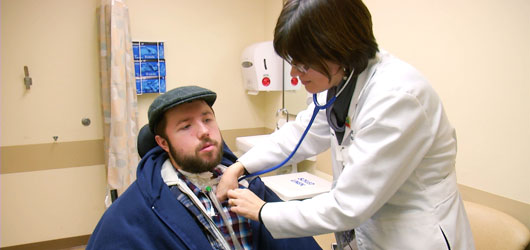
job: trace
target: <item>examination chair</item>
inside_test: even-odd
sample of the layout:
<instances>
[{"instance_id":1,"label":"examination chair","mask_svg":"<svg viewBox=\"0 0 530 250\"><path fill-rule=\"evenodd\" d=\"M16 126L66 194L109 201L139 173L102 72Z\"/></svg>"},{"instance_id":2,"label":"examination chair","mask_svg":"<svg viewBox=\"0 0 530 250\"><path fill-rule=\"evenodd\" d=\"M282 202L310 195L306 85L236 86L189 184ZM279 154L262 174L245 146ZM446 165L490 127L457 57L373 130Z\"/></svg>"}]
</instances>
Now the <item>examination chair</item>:
<instances>
[{"instance_id":1,"label":"examination chair","mask_svg":"<svg viewBox=\"0 0 530 250\"><path fill-rule=\"evenodd\" d=\"M138 134L137 143L137 150L140 157L141 159L148 151L157 146L156 139L155 141L155 137L153 134L150 130L148 124L145 124L140 130Z\"/></svg>"},{"instance_id":2,"label":"examination chair","mask_svg":"<svg viewBox=\"0 0 530 250\"><path fill-rule=\"evenodd\" d=\"M469 219L473 236L477 250L530 250L530 232L526 226L513 217L505 213L487 206L468 201L464 201L464 205Z\"/></svg>"}]
</instances>

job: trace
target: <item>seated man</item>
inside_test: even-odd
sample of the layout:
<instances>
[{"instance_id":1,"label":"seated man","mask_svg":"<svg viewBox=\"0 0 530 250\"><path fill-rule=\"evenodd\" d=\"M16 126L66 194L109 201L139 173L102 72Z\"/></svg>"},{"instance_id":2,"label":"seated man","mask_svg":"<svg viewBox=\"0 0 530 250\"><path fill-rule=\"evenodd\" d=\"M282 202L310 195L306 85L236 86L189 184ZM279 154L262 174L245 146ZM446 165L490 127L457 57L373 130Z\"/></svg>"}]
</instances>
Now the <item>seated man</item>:
<instances>
[{"instance_id":1,"label":"seated man","mask_svg":"<svg viewBox=\"0 0 530 250\"><path fill-rule=\"evenodd\" d=\"M195 86L188 86L174 89L156 98L148 110L149 129L155 134L157 146L146 153L139 164L137 171L137 179L107 210L96 227L89 241L87 249L266 249L321 249L313 238L281 239L274 239L263 225L256 221L249 220L229 211L227 200L219 204L212 190L216 186L226 166L232 164L236 158L224 144L212 108L217 95L209 90ZM263 199L270 201L279 201L278 197L267 188L257 177L248 184L248 188Z\"/></svg>"}]
</instances>

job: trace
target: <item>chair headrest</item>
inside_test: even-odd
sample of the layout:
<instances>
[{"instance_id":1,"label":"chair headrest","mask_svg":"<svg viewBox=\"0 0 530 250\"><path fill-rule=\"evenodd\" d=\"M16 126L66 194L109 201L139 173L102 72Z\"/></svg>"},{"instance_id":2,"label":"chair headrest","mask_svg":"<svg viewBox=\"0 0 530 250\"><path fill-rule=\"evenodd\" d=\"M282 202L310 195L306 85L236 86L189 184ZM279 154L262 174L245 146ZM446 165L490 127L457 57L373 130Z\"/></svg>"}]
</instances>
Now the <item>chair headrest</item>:
<instances>
[{"instance_id":1,"label":"chair headrest","mask_svg":"<svg viewBox=\"0 0 530 250\"><path fill-rule=\"evenodd\" d=\"M137 148L140 158L144 158L143 157L148 151L157 146L157 145L154 134L151 132L148 124L146 124L140 129L137 140Z\"/></svg>"}]
</instances>

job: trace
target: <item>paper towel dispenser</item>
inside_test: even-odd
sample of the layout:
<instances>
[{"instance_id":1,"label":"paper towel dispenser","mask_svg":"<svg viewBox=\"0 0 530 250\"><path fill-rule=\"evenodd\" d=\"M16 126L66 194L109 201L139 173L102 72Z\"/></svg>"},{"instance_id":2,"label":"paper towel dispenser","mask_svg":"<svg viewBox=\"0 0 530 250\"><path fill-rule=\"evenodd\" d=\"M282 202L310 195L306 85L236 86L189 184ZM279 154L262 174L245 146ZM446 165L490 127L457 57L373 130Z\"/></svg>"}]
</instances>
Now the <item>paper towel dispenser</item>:
<instances>
[{"instance_id":1,"label":"paper towel dispenser","mask_svg":"<svg viewBox=\"0 0 530 250\"><path fill-rule=\"evenodd\" d=\"M243 52L241 58L241 63L244 86L248 93L256 95L260 91L283 91L283 59L276 54L273 47L272 41L266 41L253 44L247 47Z\"/></svg>"},{"instance_id":2,"label":"paper towel dispenser","mask_svg":"<svg viewBox=\"0 0 530 250\"><path fill-rule=\"evenodd\" d=\"M265 42L256 43L247 47L243 52L241 57L241 61L243 80L245 89L247 90L249 94L256 94L260 91L282 91L283 66L282 59L275 52L273 46L272 41L267 41Z\"/></svg>"}]
</instances>

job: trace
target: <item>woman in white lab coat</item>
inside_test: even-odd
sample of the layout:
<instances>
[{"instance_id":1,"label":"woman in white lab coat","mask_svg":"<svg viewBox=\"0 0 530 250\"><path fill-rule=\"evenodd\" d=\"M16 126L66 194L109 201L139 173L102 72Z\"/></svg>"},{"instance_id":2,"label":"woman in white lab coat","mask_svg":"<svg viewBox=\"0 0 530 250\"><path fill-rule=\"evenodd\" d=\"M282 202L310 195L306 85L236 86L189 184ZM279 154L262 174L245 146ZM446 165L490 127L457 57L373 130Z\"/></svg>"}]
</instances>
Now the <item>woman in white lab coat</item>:
<instances>
[{"instance_id":1,"label":"woman in white lab coat","mask_svg":"<svg viewBox=\"0 0 530 250\"><path fill-rule=\"evenodd\" d=\"M340 92L332 106L318 113L310 130L291 162L299 161L332 148L333 187L330 192L306 200L271 203L265 203L247 190L237 188L237 178L246 172L253 173L276 165L286 158L295 147L312 115L314 104L299 114L294 122L288 123L270 136L270 140L255 147L241 157L238 162L227 169L218 188L218 195L222 200L228 196L232 211L254 220L261 220L275 238L306 236L335 232L339 248L378 249L475 249L468 221L457 186L455 171L456 143L455 131L445 114L439 97L425 79L416 69L386 52L378 49L372 30L370 13L361 0L287 0L276 25L274 43L276 52L294 66L290 75L299 77L308 92L317 93L320 104L327 103Z\"/></svg>"}]
</instances>

